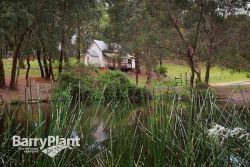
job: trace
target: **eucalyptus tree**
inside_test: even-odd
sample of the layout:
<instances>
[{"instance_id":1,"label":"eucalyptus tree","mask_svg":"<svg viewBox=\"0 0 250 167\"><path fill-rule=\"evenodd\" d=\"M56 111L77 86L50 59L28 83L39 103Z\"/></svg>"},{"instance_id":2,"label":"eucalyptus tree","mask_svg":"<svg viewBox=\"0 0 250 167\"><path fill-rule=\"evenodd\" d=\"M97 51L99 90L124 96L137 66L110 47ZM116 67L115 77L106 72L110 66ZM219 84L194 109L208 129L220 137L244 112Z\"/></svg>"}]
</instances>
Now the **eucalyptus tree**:
<instances>
[{"instance_id":1,"label":"eucalyptus tree","mask_svg":"<svg viewBox=\"0 0 250 167\"><path fill-rule=\"evenodd\" d=\"M13 56L12 69L11 74L10 89L16 89L16 76L17 64L18 60L20 57L20 51L23 43L27 35L30 34L33 29L36 25L42 12L44 8L44 1L46 0L31 1L27 0L15 0L11 1L7 0L2 0L0 3L0 9L1 13L0 20L0 27L4 36L9 43L9 45L13 47Z\"/></svg>"},{"instance_id":2,"label":"eucalyptus tree","mask_svg":"<svg viewBox=\"0 0 250 167\"><path fill-rule=\"evenodd\" d=\"M39 62L41 53L42 53L42 59L43 65L42 67L42 63L38 63L40 64L40 70L42 75L43 72L46 79L50 79L55 80L53 68L53 60L57 59L58 51L58 44L60 40L60 32L61 34L60 22L58 5L58 1L47 0L45 6L46 4L46 12L43 13L41 18L39 24L36 29L34 35L37 39L37 43L36 48L38 62Z\"/></svg>"},{"instance_id":3,"label":"eucalyptus tree","mask_svg":"<svg viewBox=\"0 0 250 167\"><path fill-rule=\"evenodd\" d=\"M116 43L120 45L121 46L122 44L122 47L117 47L119 52L117 57L116 58L117 62L118 60L118 65L119 69L121 67L121 63L122 49L124 49L124 40L123 36L124 32L123 22L126 18L125 9L127 5L129 2L125 0L108 0L106 4L107 6L107 12L109 19L108 23L106 29L105 27L104 35L109 43Z\"/></svg>"},{"instance_id":4,"label":"eucalyptus tree","mask_svg":"<svg viewBox=\"0 0 250 167\"><path fill-rule=\"evenodd\" d=\"M155 41L159 39L157 39L158 27L157 20L155 20L155 18L150 15L149 7L147 5L147 1L143 0L145 1L130 1L130 2L126 9L128 17L127 18L128 23L124 22L125 31L124 35L126 40L127 40L127 45L134 55L135 55L138 65L140 60L140 64L144 64L146 69L147 79L146 84L150 84L152 75L152 72L157 70L155 70L158 64L159 54L159 50L163 55L164 53L156 44L155 46ZM160 57L160 61L159 61L161 64L161 54ZM137 72L138 74L138 70L137 68Z\"/></svg>"},{"instance_id":5,"label":"eucalyptus tree","mask_svg":"<svg viewBox=\"0 0 250 167\"><path fill-rule=\"evenodd\" d=\"M108 6L108 8L109 22L105 32L107 37L110 42L115 42L120 44L124 47L128 48L130 52L132 52L134 55L136 59L136 82L138 85L138 77L140 69L139 61L142 50L139 46L139 40L138 38L140 34L140 20L142 20L142 18L138 11L140 10L138 7L139 4L138 1L131 0L133 1L119 0L120 1L109 0L108 2L107 0Z\"/></svg>"},{"instance_id":6,"label":"eucalyptus tree","mask_svg":"<svg viewBox=\"0 0 250 167\"><path fill-rule=\"evenodd\" d=\"M72 35L75 39L74 44L78 61L79 63L80 61L81 55L83 48L87 45L86 42L88 35L92 36L92 37L96 35L91 35L92 32L97 31L96 29L96 25L99 25L99 20L101 17L103 11L101 11L102 2L100 0L100 2L92 0L87 0L85 1L81 1L82 4L77 3L76 2L72 8L74 8L74 11L71 16L73 23L72 21L73 27L71 36Z\"/></svg>"},{"instance_id":7,"label":"eucalyptus tree","mask_svg":"<svg viewBox=\"0 0 250 167\"><path fill-rule=\"evenodd\" d=\"M110 0L105 2L109 3L108 4L108 24L106 28L105 34L110 42L115 42L121 44L123 49L134 55L136 59L136 82L138 85L138 80L140 68L140 64L145 64L146 69L148 76L147 83L150 83L151 73L156 63L155 58L153 51L154 47L152 47L155 35L155 31L152 27L152 18L149 14L147 10L146 1L144 0L140 1L134 0L129 1L123 0L116 1Z\"/></svg>"},{"instance_id":8,"label":"eucalyptus tree","mask_svg":"<svg viewBox=\"0 0 250 167\"><path fill-rule=\"evenodd\" d=\"M234 15L227 19L225 23L228 28L229 26L231 31L228 31L224 36L228 35L226 42L224 42L223 47L220 48L215 54L214 59L216 59L217 63L225 67L232 69L232 71L244 71L249 73L250 71L250 36L249 32L250 28L250 16L248 15Z\"/></svg>"},{"instance_id":9,"label":"eucalyptus tree","mask_svg":"<svg viewBox=\"0 0 250 167\"><path fill-rule=\"evenodd\" d=\"M34 44L31 37L32 37L31 33L24 41L23 46L20 52L23 59L26 59L26 64L27 64L25 77L26 81L26 86L29 86L29 74L31 66L30 63L30 59L33 57L34 53L34 46L33 46ZM19 71L18 71L18 74L21 72ZM19 74L18 76L17 74L17 79L19 76ZM18 83L17 81L16 84Z\"/></svg>"},{"instance_id":10,"label":"eucalyptus tree","mask_svg":"<svg viewBox=\"0 0 250 167\"><path fill-rule=\"evenodd\" d=\"M95 11L95 10L97 3L97 1L93 0L70 0L72 1L66 0L58 0L57 7L58 5L58 15L59 21L58 25L60 26L61 33L60 31L60 48L59 63L59 67L58 69L59 75L62 71L63 63L63 59L66 64L67 64L69 55L72 54L70 50L69 46L71 46L71 40L73 35L77 35L78 51L78 58L80 55L80 47L81 30L83 26L82 24L83 24L91 20L95 15L90 14Z\"/></svg>"},{"instance_id":11,"label":"eucalyptus tree","mask_svg":"<svg viewBox=\"0 0 250 167\"><path fill-rule=\"evenodd\" d=\"M203 54L203 59L206 63L205 79L205 83L208 84L209 80L210 73L210 69L212 65L216 59L215 58L216 53L223 49L222 48L226 46L227 41L232 39L235 29L231 28L233 27L228 25L232 20L231 18L237 15L242 15L246 11L248 10L248 6L247 4L248 0L238 0L230 2L226 1L210 0L211 1L206 1L204 4L204 10L203 14L204 22L201 41L205 43L205 47L206 53Z\"/></svg>"},{"instance_id":12,"label":"eucalyptus tree","mask_svg":"<svg viewBox=\"0 0 250 167\"><path fill-rule=\"evenodd\" d=\"M199 62L199 58L196 53L198 45L200 38L200 32L202 28L201 26L204 21L203 17L204 9L204 4L203 0L192 1L186 0L174 1L168 0L152 1L148 0L148 4L151 8L152 16L156 17L161 23L161 27L168 30L173 37L171 42L166 42L170 39L168 37L169 33L165 34L161 34L162 36L161 38L165 37L166 39L160 46L164 48L177 55L182 55L183 59L187 62L189 66L191 71L190 84L193 88L195 76L197 81L201 83L201 72Z\"/></svg>"}]
</instances>

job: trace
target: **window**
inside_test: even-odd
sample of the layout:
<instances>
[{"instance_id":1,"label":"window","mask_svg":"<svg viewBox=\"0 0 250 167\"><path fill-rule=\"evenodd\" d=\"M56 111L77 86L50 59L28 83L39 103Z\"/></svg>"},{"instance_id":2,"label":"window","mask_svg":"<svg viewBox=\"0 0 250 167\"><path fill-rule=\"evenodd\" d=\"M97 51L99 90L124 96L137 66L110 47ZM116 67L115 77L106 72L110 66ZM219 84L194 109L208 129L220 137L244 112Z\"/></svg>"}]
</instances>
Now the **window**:
<instances>
[{"instance_id":1,"label":"window","mask_svg":"<svg viewBox=\"0 0 250 167\"><path fill-rule=\"evenodd\" d=\"M128 64L132 64L132 60L130 59L128 59Z\"/></svg>"}]
</instances>

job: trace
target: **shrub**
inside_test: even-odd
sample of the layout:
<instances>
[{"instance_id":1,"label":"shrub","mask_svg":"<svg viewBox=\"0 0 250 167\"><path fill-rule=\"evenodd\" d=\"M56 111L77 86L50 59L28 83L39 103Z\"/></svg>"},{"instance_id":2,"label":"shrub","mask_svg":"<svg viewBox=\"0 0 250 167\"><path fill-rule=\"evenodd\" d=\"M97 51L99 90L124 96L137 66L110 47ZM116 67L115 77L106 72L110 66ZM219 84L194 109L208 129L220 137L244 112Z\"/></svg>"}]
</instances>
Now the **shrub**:
<instances>
[{"instance_id":1,"label":"shrub","mask_svg":"<svg viewBox=\"0 0 250 167\"><path fill-rule=\"evenodd\" d=\"M250 72L247 73L247 78L250 78Z\"/></svg>"},{"instance_id":2,"label":"shrub","mask_svg":"<svg viewBox=\"0 0 250 167\"><path fill-rule=\"evenodd\" d=\"M54 97L58 97L60 90L64 90L70 87L70 94L75 98L79 97L80 94L81 99L86 100L86 99L91 100L91 102L101 101L106 102L113 100L118 101L122 100L126 102L126 101L130 101L138 103L145 99L149 93L146 89L137 87L137 86L132 84L128 79L124 73L119 71L109 71L100 73L94 69L89 69L83 66L84 67L76 67L76 69L69 69L68 72L63 73L59 82L58 86L55 90Z\"/></svg>"},{"instance_id":3,"label":"shrub","mask_svg":"<svg viewBox=\"0 0 250 167\"><path fill-rule=\"evenodd\" d=\"M97 76L99 72L95 67L87 67L84 65L79 65L75 67L69 67L66 72L63 72L57 86L54 90L54 98L58 98L59 95L61 95L61 91L69 89L67 88L70 87L70 94L75 98L80 96L83 100L84 99L88 98L90 93L89 92L91 91L95 81L95 76Z\"/></svg>"},{"instance_id":4,"label":"shrub","mask_svg":"<svg viewBox=\"0 0 250 167\"><path fill-rule=\"evenodd\" d=\"M104 101L117 100L129 100L133 102L141 102L142 99L146 97L147 93L146 89L137 87L131 83L130 82L124 73L119 71L109 71L99 75L97 79L96 85L91 94L93 99L95 100L99 100L103 99Z\"/></svg>"},{"instance_id":5,"label":"shrub","mask_svg":"<svg viewBox=\"0 0 250 167\"><path fill-rule=\"evenodd\" d=\"M168 67L164 66L161 65L157 67L157 73L159 73L161 75L165 75L167 72L167 68Z\"/></svg>"}]
</instances>

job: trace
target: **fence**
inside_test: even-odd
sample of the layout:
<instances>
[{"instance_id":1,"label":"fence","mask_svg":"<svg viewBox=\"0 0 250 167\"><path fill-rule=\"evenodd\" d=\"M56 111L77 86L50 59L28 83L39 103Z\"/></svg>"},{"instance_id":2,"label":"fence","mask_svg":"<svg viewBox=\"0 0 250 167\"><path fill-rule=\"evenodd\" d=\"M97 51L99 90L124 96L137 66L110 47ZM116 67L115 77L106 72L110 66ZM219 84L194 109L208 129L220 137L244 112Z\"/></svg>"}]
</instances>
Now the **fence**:
<instances>
[{"instance_id":1,"label":"fence","mask_svg":"<svg viewBox=\"0 0 250 167\"><path fill-rule=\"evenodd\" d=\"M51 86L47 85L41 85L38 83L34 83L34 80L30 80L29 83L28 87L25 88L25 101L38 101L40 96L44 94L49 94L53 89L54 85L53 81L50 82Z\"/></svg>"},{"instance_id":2,"label":"fence","mask_svg":"<svg viewBox=\"0 0 250 167\"><path fill-rule=\"evenodd\" d=\"M188 87L190 84L190 79L188 77L187 72L184 73L184 77L183 79L183 75L181 72L179 77L175 77L174 80L174 85L176 86L184 86ZM196 79L195 82L196 86L198 83L198 82ZM180 85L179 84L180 82Z\"/></svg>"}]
</instances>

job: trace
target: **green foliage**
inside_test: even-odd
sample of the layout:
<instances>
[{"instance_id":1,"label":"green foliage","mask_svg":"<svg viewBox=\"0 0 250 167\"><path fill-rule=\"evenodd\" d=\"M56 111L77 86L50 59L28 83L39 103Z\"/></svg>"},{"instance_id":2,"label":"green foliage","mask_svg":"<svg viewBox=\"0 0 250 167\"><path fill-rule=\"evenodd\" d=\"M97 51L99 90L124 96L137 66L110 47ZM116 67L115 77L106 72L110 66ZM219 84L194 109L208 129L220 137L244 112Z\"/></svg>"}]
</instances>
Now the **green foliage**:
<instances>
[{"instance_id":1,"label":"green foliage","mask_svg":"<svg viewBox=\"0 0 250 167\"><path fill-rule=\"evenodd\" d=\"M132 107L125 103L119 105L115 102L110 105L95 105L92 109L84 105L73 105L72 96L64 96L69 93L59 94L60 99L51 102L51 112L45 117L38 102L38 111L33 111L32 107L27 107L24 116L22 124L18 122L19 112L10 112L9 107L3 107L0 113L0 123L4 128L4 133L0 130L0 154L3 155L0 164L2 166L43 166L46 164L48 167L57 165L62 166L94 166L101 162L105 166L165 166L234 166L246 166L249 162L249 133L243 136L238 133L232 133L228 135L225 130L234 128L249 132L249 119L250 117L248 108L237 109L235 105L229 106L227 103L225 106L217 105L214 96L208 91L200 98L194 91L191 95L182 95L174 93L169 93L158 95L154 95L153 100L149 102L144 106ZM74 134L80 137L80 146L62 151L54 158L49 157L41 151L35 154L25 153L12 145L12 136L17 134L22 137L31 136L35 136L38 138L44 138L48 136L55 136L71 138ZM218 133L210 130L217 124L224 128L222 132ZM114 74L106 74L105 80L109 80L109 77L121 75ZM39 121L33 119L34 114L37 113ZM97 132L98 140L94 137ZM19 157L23 157L21 161Z\"/></svg>"},{"instance_id":2,"label":"green foliage","mask_svg":"<svg viewBox=\"0 0 250 167\"><path fill-rule=\"evenodd\" d=\"M98 86L99 90L97 89L94 91L101 92L103 89L103 96L105 99L105 101L114 100L130 100L134 102L138 102L142 99L145 98L148 93L144 88L140 88L130 83L129 79L127 78L125 74L119 71L107 71L109 72L103 74L99 76L99 82L97 83L101 84Z\"/></svg>"},{"instance_id":3,"label":"green foliage","mask_svg":"<svg viewBox=\"0 0 250 167\"><path fill-rule=\"evenodd\" d=\"M93 88L93 87L95 84L95 76L100 72L93 66L86 67L85 65L77 65L74 67L68 67L68 69L61 75L61 79L59 80L58 87L56 87L54 93L55 97L58 97L59 93L60 95L61 90L66 90L69 86L70 88L70 94L75 98L80 96L82 98L87 98L87 97Z\"/></svg>"},{"instance_id":4,"label":"green foliage","mask_svg":"<svg viewBox=\"0 0 250 167\"><path fill-rule=\"evenodd\" d=\"M162 75L165 75L168 71L166 66L163 66L161 65L157 67L157 72Z\"/></svg>"},{"instance_id":5,"label":"green foliage","mask_svg":"<svg viewBox=\"0 0 250 167\"><path fill-rule=\"evenodd\" d=\"M93 92L103 92L103 96L103 98L108 99L117 99L117 100L121 99L125 99L127 98L126 95L130 85L130 83L129 81L123 73L118 71L110 71L106 73L104 73L98 77L98 84L97 89L93 90L95 91ZM94 97L98 99L98 98L102 97L102 96L101 96ZM94 93L96 94L98 93Z\"/></svg>"},{"instance_id":6,"label":"green foliage","mask_svg":"<svg viewBox=\"0 0 250 167\"><path fill-rule=\"evenodd\" d=\"M247 74L247 78L250 78L250 73L248 72Z\"/></svg>"},{"instance_id":7,"label":"green foliage","mask_svg":"<svg viewBox=\"0 0 250 167\"><path fill-rule=\"evenodd\" d=\"M101 72L97 71L94 67L90 68L82 65L78 65L78 67L74 68L68 70L68 72L63 73L54 94L56 98L62 92L59 90L64 90L70 87L70 94L77 99L80 96L81 99L91 101L91 102L98 101L107 102L112 100L119 101L121 100L129 102L141 102L141 100L145 99L148 94L149 94L144 88L140 88L132 84L126 76L125 74L119 71L115 71Z\"/></svg>"}]
</instances>

